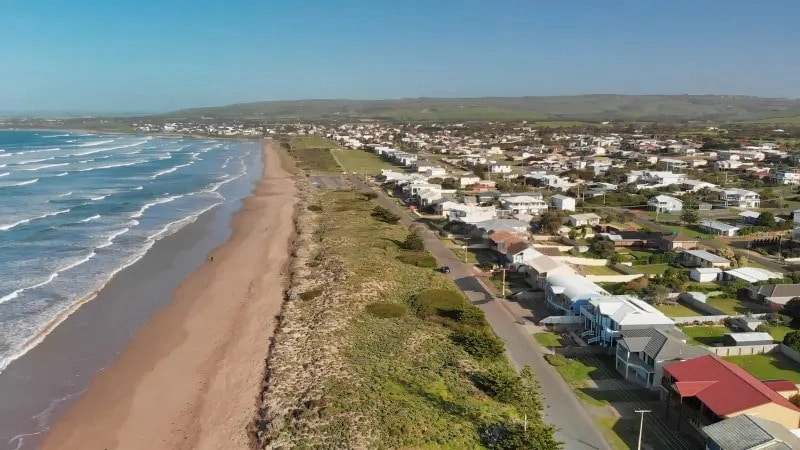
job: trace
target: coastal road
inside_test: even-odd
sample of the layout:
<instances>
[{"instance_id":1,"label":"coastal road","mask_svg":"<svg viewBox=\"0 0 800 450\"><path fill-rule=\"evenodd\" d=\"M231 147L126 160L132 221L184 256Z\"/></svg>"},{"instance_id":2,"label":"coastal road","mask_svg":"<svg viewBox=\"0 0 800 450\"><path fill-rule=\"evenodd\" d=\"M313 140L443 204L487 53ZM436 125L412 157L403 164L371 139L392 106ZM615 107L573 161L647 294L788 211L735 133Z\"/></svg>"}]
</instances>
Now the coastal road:
<instances>
[{"instance_id":1,"label":"coastal road","mask_svg":"<svg viewBox=\"0 0 800 450\"><path fill-rule=\"evenodd\" d=\"M525 326L518 323L521 318L516 317L503 299L495 299L489 290L475 274L471 265L466 264L449 248L444 245L433 232L426 228L424 234L426 247L440 264L450 267L450 275L458 286L473 303L483 310L489 323L497 335L505 342L508 356L518 369L528 365L532 368L540 385L539 390L546 408L544 412L546 421L559 429L555 436L565 443L564 450L611 450L602 433L584 405L577 398L571 388L545 359L542 349ZM398 205L381 190L376 190L380 196L375 200L380 205L393 211L399 215L403 224L410 226L417 221ZM368 190L373 189L356 176L350 176L349 181L357 188Z\"/></svg>"}]
</instances>

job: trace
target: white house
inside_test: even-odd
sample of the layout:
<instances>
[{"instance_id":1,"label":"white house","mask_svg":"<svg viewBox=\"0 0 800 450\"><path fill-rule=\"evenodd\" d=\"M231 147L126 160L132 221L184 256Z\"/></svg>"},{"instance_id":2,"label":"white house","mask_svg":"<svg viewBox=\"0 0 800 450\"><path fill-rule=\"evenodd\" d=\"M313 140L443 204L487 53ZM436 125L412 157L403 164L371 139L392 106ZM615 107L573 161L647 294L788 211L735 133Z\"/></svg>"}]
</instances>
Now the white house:
<instances>
[{"instance_id":1,"label":"white house","mask_svg":"<svg viewBox=\"0 0 800 450\"><path fill-rule=\"evenodd\" d=\"M748 208L760 208L760 195L757 193L749 190L734 188L724 190L720 193L720 197L725 203L725 207Z\"/></svg>"},{"instance_id":2,"label":"white house","mask_svg":"<svg viewBox=\"0 0 800 450\"><path fill-rule=\"evenodd\" d=\"M472 185L478 184L481 180L481 178L477 176L462 176L459 180L460 186L461 188L465 188Z\"/></svg>"},{"instance_id":3,"label":"white house","mask_svg":"<svg viewBox=\"0 0 800 450\"><path fill-rule=\"evenodd\" d=\"M488 167L490 173L499 174L509 174L513 171L510 165L497 164L490 164Z\"/></svg>"},{"instance_id":4,"label":"white house","mask_svg":"<svg viewBox=\"0 0 800 450\"><path fill-rule=\"evenodd\" d=\"M792 211L792 219L794 223L800 223L800 209Z\"/></svg>"},{"instance_id":5,"label":"white house","mask_svg":"<svg viewBox=\"0 0 800 450\"><path fill-rule=\"evenodd\" d=\"M596 214L592 213L586 213L582 214L575 214L567 216L566 220L568 225L573 227L588 226L592 226L599 225L601 217Z\"/></svg>"},{"instance_id":6,"label":"white house","mask_svg":"<svg viewBox=\"0 0 800 450\"><path fill-rule=\"evenodd\" d=\"M780 171L782 172L777 172L776 177L776 183L784 185L796 185L800 184L800 173L792 172Z\"/></svg>"},{"instance_id":7,"label":"white house","mask_svg":"<svg viewBox=\"0 0 800 450\"><path fill-rule=\"evenodd\" d=\"M648 200L648 208L658 212L667 213L679 212L682 210L683 202L677 198L665 195L658 195Z\"/></svg>"},{"instance_id":8,"label":"white house","mask_svg":"<svg viewBox=\"0 0 800 450\"><path fill-rule=\"evenodd\" d=\"M536 215L540 214L548 209L548 205L543 199L541 194L533 194L519 195L515 195L501 196L499 199L503 208L515 214L527 214Z\"/></svg>"},{"instance_id":9,"label":"white house","mask_svg":"<svg viewBox=\"0 0 800 450\"><path fill-rule=\"evenodd\" d=\"M586 342L590 344L597 343L605 347L613 347L622 330L637 329L669 329L674 328L674 321L651 305L633 296L627 295L616 295L614 296L600 296L590 299L587 305L582 305L580 312L584 319L585 332L580 335L584 338L588 338Z\"/></svg>"},{"instance_id":10,"label":"white house","mask_svg":"<svg viewBox=\"0 0 800 450\"><path fill-rule=\"evenodd\" d=\"M652 185L666 186L668 185L679 184L686 179L686 175L681 173L674 173L670 171L644 171L641 176L641 180Z\"/></svg>"},{"instance_id":11,"label":"white house","mask_svg":"<svg viewBox=\"0 0 800 450\"><path fill-rule=\"evenodd\" d=\"M691 270L689 276L691 280L699 282L712 282L717 280L721 273L721 269L714 267L698 267Z\"/></svg>"},{"instance_id":12,"label":"white house","mask_svg":"<svg viewBox=\"0 0 800 450\"><path fill-rule=\"evenodd\" d=\"M552 196L550 200L553 208L557 210L575 211L576 205L576 199L572 197L559 194Z\"/></svg>"},{"instance_id":13,"label":"white house","mask_svg":"<svg viewBox=\"0 0 800 450\"><path fill-rule=\"evenodd\" d=\"M700 228L709 233L722 236L732 237L737 235L739 231L739 227L713 220L704 220L699 223Z\"/></svg>"}]
</instances>

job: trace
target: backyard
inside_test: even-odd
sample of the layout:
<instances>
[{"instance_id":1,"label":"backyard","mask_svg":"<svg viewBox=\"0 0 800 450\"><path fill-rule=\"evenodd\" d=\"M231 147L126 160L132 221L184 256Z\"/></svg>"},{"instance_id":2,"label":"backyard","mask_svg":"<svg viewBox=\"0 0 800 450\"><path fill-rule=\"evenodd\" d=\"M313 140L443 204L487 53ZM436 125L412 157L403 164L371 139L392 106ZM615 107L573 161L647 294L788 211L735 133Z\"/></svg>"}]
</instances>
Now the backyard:
<instances>
[{"instance_id":1,"label":"backyard","mask_svg":"<svg viewBox=\"0 0 800 450\"><path fill-rule=\"evenodd\" d=\"M680 303L668 304L662 303L654 307L669 317L689 317L700 316L704 314L699 311L692 309L685 305Z\"/></svg>"},{"instance_id":2,"label":"backyard","mask_svg":"<svg viewBox=\"0 0 800 450\"><path fill-rule=\"evenodd\" d=\"M751 302L748 302L729 297L721 296L707 298L706 304L715 308L729 315L740 315L748 313L755 313L768 312L768 308L763 305Z\"/></svg>"},{"instance_id":3,"label":"backyard","mask_svg":"<svg viewBox=\"0 0 800 450\"><path fill-rule=\"evenodd\" d=\"M611 276L622 275L622 273L608 266L591 266L587 265L585 266L580 266L580 270L586 275Z\"/></svg>"},{"instance_id":4,"label":"backyard","mask_svg":"<svg viewBox=\"0 0 800 450\"><path fill-rule=\"evenodd\" d=\"M664 273L669 266L667 263L663 263L661 264L634 265L633 264L632 268L644 274L651 275L655 275Z\"/></svg>"},{"instance_id":5,"label":"backyard","mask_svg":"<svg viewBox=\"0 0 800 450\"><path fill-rule=\"evenodd\" d=\"M724 359L740 366L756 377L763 380L776 379L786 379L796 383L800 383L800 364L792 360L780 353L771 353L769 354L724 357Z\"/></svg>"},{"instance_id":6,"label":"backyard","mask_svg":"<svg viewBox=\"0 0 800 450\"><path fill-rule=\"evenodd\" d=\"M686 326L681 328L681 331L689 338L688 343L695 345L713 346L714 344L722 341L722 337L726 334L731 333L730 329L724 326L702 325L704 326Z\"/></svg>"}]
</instances>

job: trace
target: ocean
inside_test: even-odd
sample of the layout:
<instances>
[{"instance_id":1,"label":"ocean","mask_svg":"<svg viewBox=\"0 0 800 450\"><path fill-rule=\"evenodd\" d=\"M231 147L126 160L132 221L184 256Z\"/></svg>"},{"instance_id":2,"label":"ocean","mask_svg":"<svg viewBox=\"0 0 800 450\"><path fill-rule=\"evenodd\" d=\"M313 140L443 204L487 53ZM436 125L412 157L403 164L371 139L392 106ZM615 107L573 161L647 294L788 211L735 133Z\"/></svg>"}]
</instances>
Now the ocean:
<instances>
[{"instance_id":1,"label":"ocean","mask_svg":"<svg viewBox=\"0 0 800 450\"><path fill-rule=\"evenodd\" d=\"M249 163L260 154L260 142L185 139L130 135L108 135L74 132L32 131L0 131L0 372L11 362L37 344L55 324L62 320L106 284L116 273L140 259L158 240L175 232L193 221L201 214L225 201L225 186L247 174Z\"/></svg>"}]
</instances>

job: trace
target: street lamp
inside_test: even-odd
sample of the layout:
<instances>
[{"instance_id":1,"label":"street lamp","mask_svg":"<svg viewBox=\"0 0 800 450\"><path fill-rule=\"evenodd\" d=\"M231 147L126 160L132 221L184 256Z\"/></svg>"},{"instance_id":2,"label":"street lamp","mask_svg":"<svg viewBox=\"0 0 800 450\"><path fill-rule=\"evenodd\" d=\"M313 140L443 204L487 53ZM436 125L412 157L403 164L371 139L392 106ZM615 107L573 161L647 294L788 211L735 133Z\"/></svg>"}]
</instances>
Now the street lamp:
<instances>
[{"instance_id":1,"label":"street lamp","mask_svg":"<svg viewBox=\"0 0 800 450\"><path fill-rule=\"evenodd\" d=\"M644 414L649 413L652 411L650 410L635 410L635 412L640 414L641 417L640 422L640 427L638 439L638 445L636 449L641 450L642 446L642 440L643 426Z\"/></svg>"}]
</instances>

